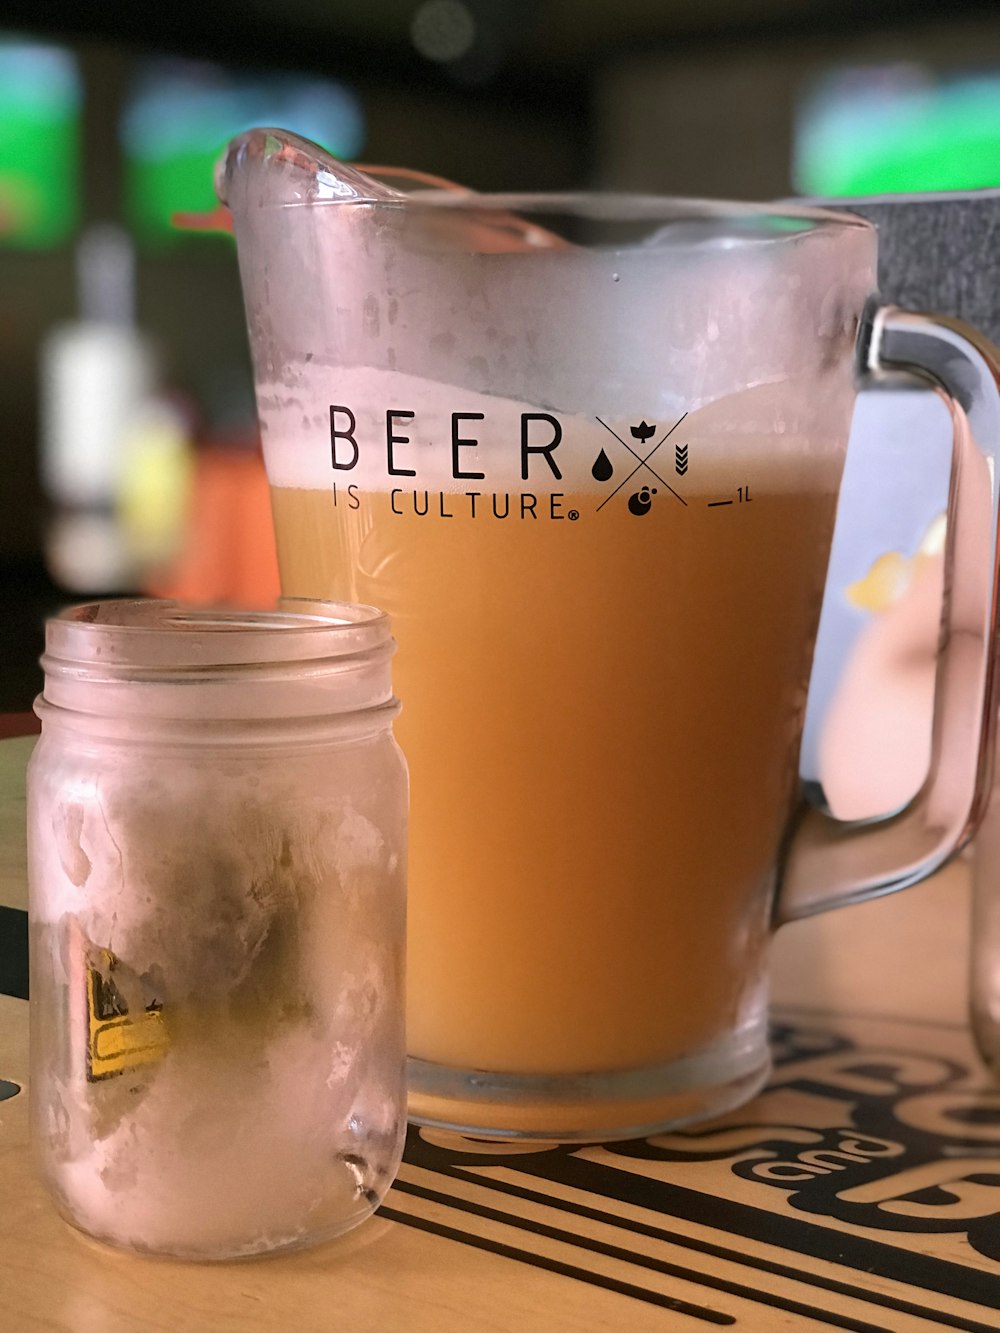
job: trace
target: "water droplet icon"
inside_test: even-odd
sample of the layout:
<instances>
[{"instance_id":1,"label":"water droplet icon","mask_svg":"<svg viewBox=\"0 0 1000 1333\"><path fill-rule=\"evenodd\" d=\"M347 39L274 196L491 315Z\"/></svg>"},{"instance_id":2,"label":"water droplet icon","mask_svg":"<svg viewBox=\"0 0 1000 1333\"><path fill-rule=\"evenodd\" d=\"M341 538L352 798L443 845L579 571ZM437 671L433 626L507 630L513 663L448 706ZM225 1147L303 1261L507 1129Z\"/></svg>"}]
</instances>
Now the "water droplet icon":
<instances>
[{"instance_id":1,"label":"water droplet icon","mask_svg":"<svg viewBox=\"0 0 1000 1333\"><path fill-rule=\"evenodd\" d=\"M602 482L608 480L612 477L614 469L611 461L603 448L602 448L595 461L592 468L592 474L595 479Z\"/></svg>"}]
</instances>

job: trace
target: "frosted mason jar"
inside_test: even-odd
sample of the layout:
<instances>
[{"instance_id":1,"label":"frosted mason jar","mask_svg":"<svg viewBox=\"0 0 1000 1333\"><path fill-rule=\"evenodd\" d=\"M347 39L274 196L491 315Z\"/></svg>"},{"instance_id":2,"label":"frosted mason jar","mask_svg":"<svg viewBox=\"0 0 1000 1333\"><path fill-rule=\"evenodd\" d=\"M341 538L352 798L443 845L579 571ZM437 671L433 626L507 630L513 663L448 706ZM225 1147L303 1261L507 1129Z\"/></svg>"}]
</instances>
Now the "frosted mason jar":
<instances>
[{"instance_id":1,"label":"frosted mason jar","mask_svg":"<svg viewBox=\"0 0 1000 1333\"><path fill-rule=\"evenodd\" d=\"M44 692L36 704L43 730L28 771L28 820L31 938L31 1104L36 1164L66 1220L118 1247L218 1260L315 1243L352 1228L376 1208L398 1167L405 1124L403 980L407 776L394 734L389 620L373 608L331 603L287 603L276 613L210 613L163 602L125 600L74 607L47 625Z\"/></svg>"}]
</instances>

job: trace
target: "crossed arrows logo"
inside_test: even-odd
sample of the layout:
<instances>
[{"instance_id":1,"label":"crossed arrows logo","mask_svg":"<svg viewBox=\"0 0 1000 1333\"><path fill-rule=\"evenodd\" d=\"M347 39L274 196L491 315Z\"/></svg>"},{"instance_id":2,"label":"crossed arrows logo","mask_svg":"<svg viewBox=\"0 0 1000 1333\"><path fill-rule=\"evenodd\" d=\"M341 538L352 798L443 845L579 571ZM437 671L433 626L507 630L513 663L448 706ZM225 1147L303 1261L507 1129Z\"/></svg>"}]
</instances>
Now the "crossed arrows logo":
<instances>
[{"instance_id":1,"label":"crossed arrows logo","mask_svg":"<svg viewBox=\"0 0 1000 1333\"><path fill-rule=\"evenodd\" d=\"M680 419L669 429L646 455L642 456L607 424L599 417L594 418L639 462L598 507L597 513L642 469L646 470L686 507L687 501L651 466L649 461L665 441L681 424L688 414L684 413ZM602 450L592 470L595 478L602 481L610 479L613 472L611 461ZM657 493L645 487L638 495L631 498L629 506L633 513L647 513L650 506L650 495ZM631 436L642 444L648 441L656 431L656 425L650 425L643 419L639 424L630 428ZM687 444L683 448L683 469L681 469L679 452L675 451L675 465L681 476L687 469Z\"/></svg>"}]
</instances>

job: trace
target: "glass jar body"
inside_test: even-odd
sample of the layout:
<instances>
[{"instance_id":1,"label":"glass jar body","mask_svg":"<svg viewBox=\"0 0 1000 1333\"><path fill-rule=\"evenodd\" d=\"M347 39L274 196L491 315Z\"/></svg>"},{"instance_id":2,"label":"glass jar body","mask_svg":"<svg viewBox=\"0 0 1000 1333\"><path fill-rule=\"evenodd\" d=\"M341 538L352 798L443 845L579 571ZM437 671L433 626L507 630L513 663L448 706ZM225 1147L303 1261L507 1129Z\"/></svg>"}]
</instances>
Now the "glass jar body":
<instances>
[{"instance_id":1,"label":"glass jar body","mask_svg":"<svg viewBox=\"0 0 1000 1333\"><path fill-rule=\"evenodd\" d=\"M43 733L30 767L28 820L31 909L33 1143L38 1166L65 1218L80 1228L120 1247L192 1257L222 1259L313 1243L347 1230L376 1208L398 1167L405 1124L403 983L406 772L388 725L317 727L314 738L266 742L245 722L213 727L211 736L148 734L135 718L112 737L88 734L86 719L42 707Z\"/></svg>"}]
</instances>

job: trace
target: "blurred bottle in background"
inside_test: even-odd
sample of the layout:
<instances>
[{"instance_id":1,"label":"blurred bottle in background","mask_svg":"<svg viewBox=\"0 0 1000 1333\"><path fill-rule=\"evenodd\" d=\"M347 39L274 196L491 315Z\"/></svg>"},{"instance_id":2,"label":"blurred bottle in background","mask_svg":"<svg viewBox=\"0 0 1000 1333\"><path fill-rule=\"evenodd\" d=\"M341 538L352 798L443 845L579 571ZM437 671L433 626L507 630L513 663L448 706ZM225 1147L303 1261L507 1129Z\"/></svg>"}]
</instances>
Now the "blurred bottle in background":
<instances>
[{"instance_id":1,"label":"blurred bottle in background","mask_svg":"<svg viewBox=\"0 0 1000 1333\"><path fill-rule=\"evenodd\" d=\"M42 544L50 576L69 593L121 592L137 588L147 561L165 558L183 523L190 448L184 419L159 397L159 367L152 343L135 325L135 255L127 234L113 225L96 225L83 233L77 249L78 320L54 328L42 342L40 353L41 479L51 509Z\"/></svg>"}]
</instances>

